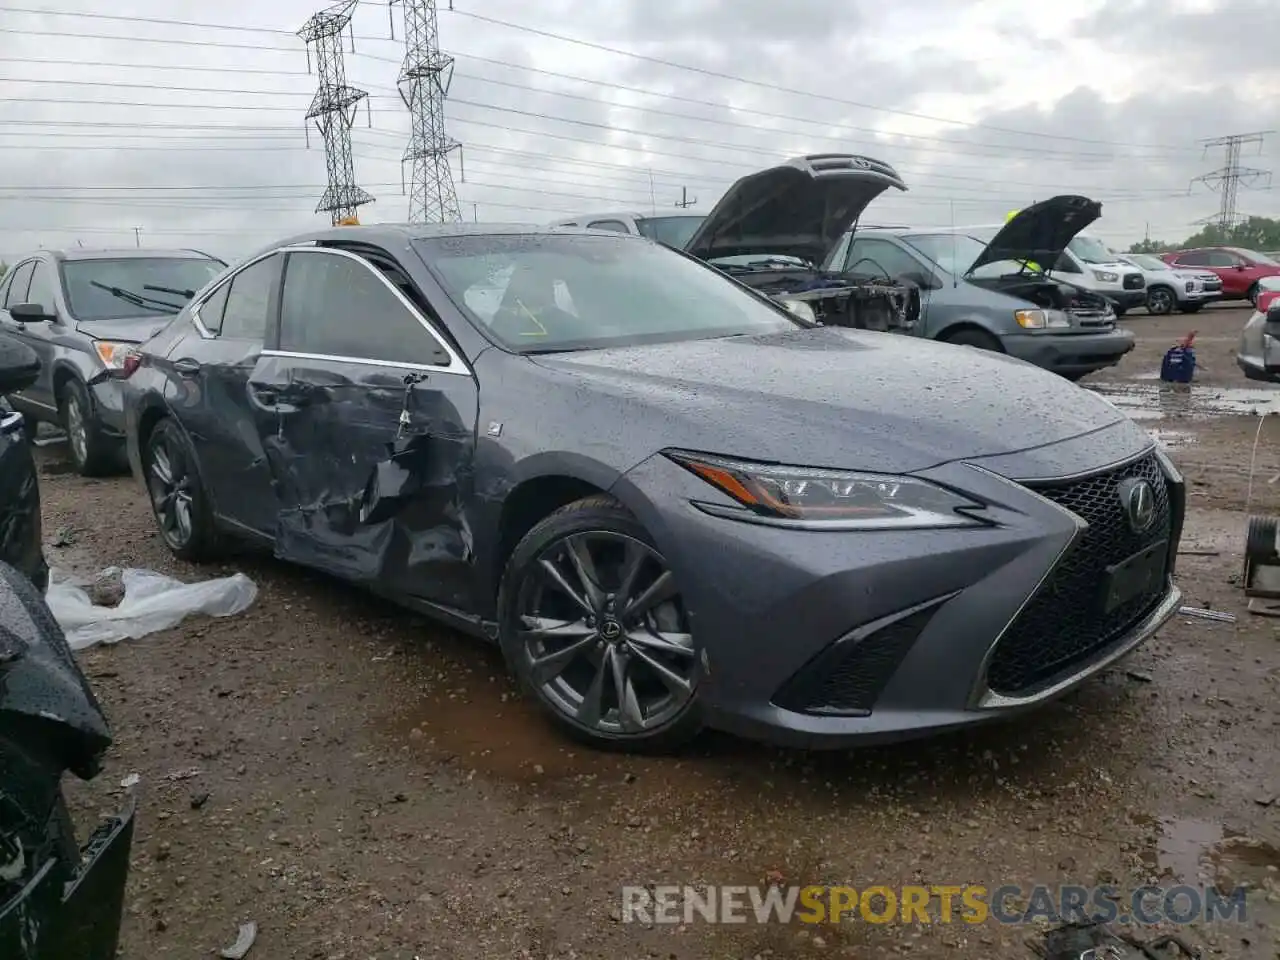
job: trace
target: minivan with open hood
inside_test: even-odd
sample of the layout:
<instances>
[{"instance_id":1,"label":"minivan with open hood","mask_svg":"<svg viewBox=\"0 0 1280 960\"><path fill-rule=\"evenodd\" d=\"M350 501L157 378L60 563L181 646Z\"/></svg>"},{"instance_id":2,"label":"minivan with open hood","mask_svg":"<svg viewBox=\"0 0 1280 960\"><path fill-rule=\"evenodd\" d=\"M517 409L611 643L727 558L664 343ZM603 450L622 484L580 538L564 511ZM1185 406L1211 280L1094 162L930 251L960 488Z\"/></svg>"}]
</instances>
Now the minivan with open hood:
<instances>
[{"instance_id":1,"label":"minivan with open hood","mask_svg":"<svg viewBox=\"0 0 1280 960\"><path fill-rule=\"evenodd\" d=\"M1078 231L1098 218L1102 205L1085 197L1061 196L1020 211L987 242L960 228L870 228L847 232L824 266L825 274L846 274L856 279L902 279L921 288L920 320L909 329L913 335L1001 352L1036 364L1074 380L1118 362L1135 345L1132 332L1118 328L1111 301L1038 268L1056 262Z\"/></svg>"}]
</instances>

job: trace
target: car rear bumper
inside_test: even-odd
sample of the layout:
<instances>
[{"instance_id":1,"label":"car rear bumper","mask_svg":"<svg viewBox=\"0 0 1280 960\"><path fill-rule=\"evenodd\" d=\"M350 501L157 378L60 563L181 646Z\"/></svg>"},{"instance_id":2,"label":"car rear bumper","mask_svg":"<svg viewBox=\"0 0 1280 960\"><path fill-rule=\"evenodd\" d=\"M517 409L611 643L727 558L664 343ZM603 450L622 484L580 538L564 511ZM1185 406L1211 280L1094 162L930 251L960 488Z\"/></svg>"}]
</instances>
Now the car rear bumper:
<instances>
[{"instance_id":1,"label":"car rear bumper","mask_svg":"<svg viewBox=\"0 0 1280 960\"><path fill-rule=\"evenodd\" d=\"M1119 327L1105 332L1061 334L1018 334L1003 336L1002 341L1008 354L1054 372L1065 374L1081 374L1096 371L1116 364L1121 358L1134 349L1135 339L1131 331Z\"/></svg>"},{"instance_id":2,"label":"car rear bumper","mask_svg":"<svg viewBox=\"0 0 1280 960\"><path fill-rule=\"evenodd\" d=\"M15 897L0 906L0 956L7 960L114 960L117 951L135 820L133 800L122 814L103 823L81 850L81 865L68 882L58 861L50 859Z\"/></svg>"},{"instance_id":3,"label":"car rear bumper","mask_svg":"<svg viewBox=\"0 0 1280 960\"><path fill-rule=\"evenodd\" d=\"M1150 450L1089 475L1030 488L976 465L952 464L926 472L925 477L988 502L991 527L891 532L790 531L709 515L689 502L706 498L705 483L672 475L661 463L649 461L627 474L626 487L676 489L683 506L643 516L681 584L705 658L701 703L708 725L756 739L811 748L892 742L1013 716L1062 695L1142 644L1176 611L1181 596L1171 580L1185 503L1182 480ZM1161 520L1147 535L1125 533L1117 485L1127 476L1143 477L1156 488ZM1148 550L1154 551L1141 590L1110 610L1101 596L1116 567Z\"/></svg>"}]
</instances>

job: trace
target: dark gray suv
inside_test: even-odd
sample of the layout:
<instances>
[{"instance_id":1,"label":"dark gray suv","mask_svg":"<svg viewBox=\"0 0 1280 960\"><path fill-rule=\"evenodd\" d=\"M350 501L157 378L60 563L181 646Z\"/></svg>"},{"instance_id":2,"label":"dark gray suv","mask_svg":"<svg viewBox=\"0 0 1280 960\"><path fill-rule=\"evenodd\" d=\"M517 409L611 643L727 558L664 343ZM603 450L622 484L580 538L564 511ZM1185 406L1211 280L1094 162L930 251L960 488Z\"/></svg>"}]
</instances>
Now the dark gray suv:
<instances>
[{"instance_id":1,"label":"dark gray suv","mask_svg":"<svg viewBox=\"0 0 1280 960\"><path fill-rule=\"evenodd\" d=\"M39 421L59 424L66 430L74 466L82 475L95 475L123 466L123 419L118 382L114 379L130 349L162 328L195 294L227 266L221 259L193 250L163 251L156 250L92 251L79 249L65 252L40 251L19 259L0 282L0 333L32 348L41 361L39 378L30 387L7 397L11 408L25 416L32 436Z\"/></svg>"}]
</instances>

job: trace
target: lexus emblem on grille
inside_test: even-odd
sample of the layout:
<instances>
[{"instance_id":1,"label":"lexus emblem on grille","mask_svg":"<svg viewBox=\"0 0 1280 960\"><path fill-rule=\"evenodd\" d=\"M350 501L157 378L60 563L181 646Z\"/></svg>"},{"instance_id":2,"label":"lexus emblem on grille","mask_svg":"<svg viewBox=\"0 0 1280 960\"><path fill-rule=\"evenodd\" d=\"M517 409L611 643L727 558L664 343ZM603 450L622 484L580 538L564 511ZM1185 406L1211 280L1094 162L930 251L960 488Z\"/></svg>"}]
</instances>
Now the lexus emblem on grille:
<instances>
[{"instance_id":1,"label":"lexus emblem on grille","mask_svg":"<svg viewBox=\"0 0 1280 960\"><path fill-rule=\"evenodd\" d=\"M1130 527L1136 533L1146 532L1156 520L1156 501L1155 492L1151 484L1143 479L1130 477L1124 480L1119 486L1118 493Z\"/></svg>"}]
</instances>

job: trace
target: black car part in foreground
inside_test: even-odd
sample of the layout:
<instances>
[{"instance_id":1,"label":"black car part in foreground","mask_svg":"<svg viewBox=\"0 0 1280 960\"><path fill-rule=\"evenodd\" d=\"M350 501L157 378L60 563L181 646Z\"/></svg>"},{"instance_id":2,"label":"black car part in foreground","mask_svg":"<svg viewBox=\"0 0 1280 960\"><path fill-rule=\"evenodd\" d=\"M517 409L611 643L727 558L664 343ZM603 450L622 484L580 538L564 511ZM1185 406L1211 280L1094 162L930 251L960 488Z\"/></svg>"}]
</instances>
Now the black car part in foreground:
<instances>
[{"instance_id":1,"label":"black car part in foreground","mask_svg":"<svg viewBox=\"0 0 1280 960\"><path fill-rule=\"evenodd\" d=\"M133 800L122 814L103 822L79 847L60 787L64 771L89 780L99 772L101 759L111 740L107 723L56 622L33 585L9 565L0 563L0 956L7 960L113 960L116 954L134 824Z\"/></svg>"},{"instance_id":2,"label":"black car part in foreground","mask_svg":"<svg viewBox=\"0 0 1280 960\"><path fill-rule=\"evenodd\" d=\"M48 586L48 569L42 553L40 504L37 476L23 417L0 404L0 561L8 562L25 575L42 591ZM24 345L0 335L0 400L11 392L30 386L38 375L40 364L37 355Z\"/></svg>"}]
</instances>

